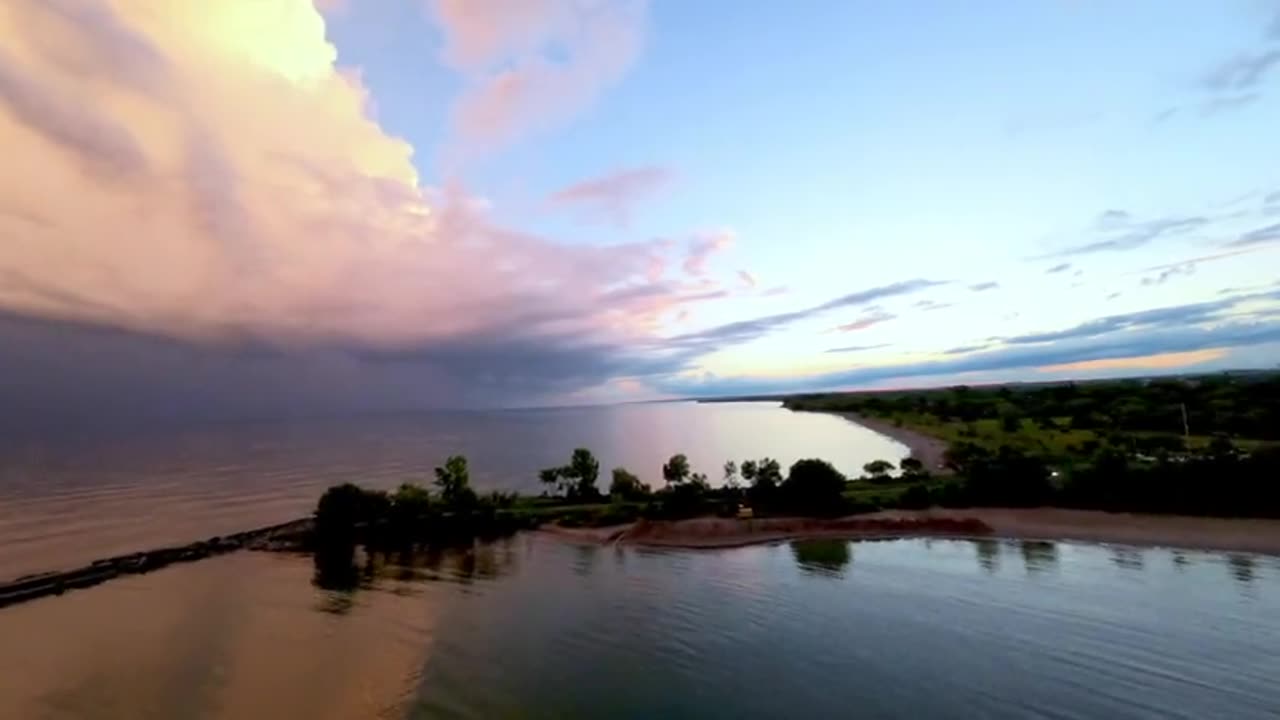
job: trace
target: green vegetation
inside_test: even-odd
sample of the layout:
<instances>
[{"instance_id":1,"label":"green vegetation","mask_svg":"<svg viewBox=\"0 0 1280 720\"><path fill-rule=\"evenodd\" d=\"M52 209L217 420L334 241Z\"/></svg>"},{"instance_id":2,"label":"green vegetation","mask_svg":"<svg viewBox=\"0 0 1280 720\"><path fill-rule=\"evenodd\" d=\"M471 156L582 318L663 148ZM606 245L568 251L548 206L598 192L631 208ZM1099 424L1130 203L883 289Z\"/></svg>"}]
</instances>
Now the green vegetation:
<instances>
[{"instance_id":1,"label":"green vegetation","mask_svg":"<svg viewBox=\"0 0 1280 720\"><path fill-rule=\"evenodd\" d=\"M865 464L863 477L850 480L823 459L801 459L784 474L778 461L767 457L723 464L723 485L715 487L679 453L660 466L664 486L654 491L626 468L613 468L607 497L598 490L600 463L587 448L574 449L567 464L539 472L546 490L540 498L500 493L477 494L471 487L466 458L454 455L435 471L434 489L408 483L389 493L345 484L330 488L316 505L313 544L317 560L317 582L338 585L355 581L353 558L357 545L372 553L399 551L430 543L469 541L553 522L569 527L603 527L642 519L667 520L706 515L735 516L745 503L756 516L785 515L832 516L894 508L1045 505L1125 511L1203 515L1280 517L1280 383L1274 375L973 389L964 387L918 392L806 395L785 400L793 409L849 411L882 418L947 440L946 474L935 476L920 461L908 457L896 467L882 459ZM1181 426L1183 405L1190 425L1203 435L1186 437L1164 427L1173 419Z\"/></svg>"},{"instance_id":2,"label":"green vegetation","mask_svg":"<svg viewBox=\"0 0 1280 720\"><path fill-rule=\"evenodd\" d=\"M1047 505L1124 511L1204 515L1280 517L1280 374L1251 374L1202 377L980 388L962 386L938 390L804 395L787 398L784 406L798 410L851 412L886 420L947 441L946 467L953 475L932 480L916 460L903 461L899 477L891 476L885 460L866 464L866 481L880 488L856 487L844 492L846 501L886 506L921 507L929 504L1026 506Z\"/></svg>"},{"instance_id":3,"label":"green vegetation","mask_svg":"<svg viewBox=\"0 0 1280 720\"><path fill-rule=\"evenodd\" d=\"M990 446L1009 445L1044 456L1078 454L1090 441L1107 442L1118 436L1134 439L1152 437L1157 445L1189 434L1191 449L1207 445L1215 435L1227 436L1247 450L1265 441L1280 441L1280 373L1256 373L1240 375L1228 374L1188 378L1144 379L1032 385L1012 385L986 388L962 386L935 390L795 395L784 399L784 406L797 410L852 412L893 421L952 442L969 441Z\"/></svg>"}]
</instances>

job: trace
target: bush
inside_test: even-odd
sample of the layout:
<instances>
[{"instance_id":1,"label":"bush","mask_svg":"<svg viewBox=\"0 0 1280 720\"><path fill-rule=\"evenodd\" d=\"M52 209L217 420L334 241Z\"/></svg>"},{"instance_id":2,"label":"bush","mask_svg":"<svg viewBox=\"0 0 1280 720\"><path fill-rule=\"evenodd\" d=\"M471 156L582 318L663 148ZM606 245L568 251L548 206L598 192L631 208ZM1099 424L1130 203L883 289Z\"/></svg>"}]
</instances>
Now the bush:
<instances>
[{"instance_id":1,"label":"bush","mask_svg":"<svg viewBox=\"0 0 1280 720\"><path fill-rule=\"evenodd\" d=\"M843 509L843 500L842 495L847 478L826 461L817 459L802 459L791 465L788 477L782 486L782 495L787 505L792 509L813 512L819 514L839 514Z\"/></svg>"},{"instance_id":2,"label":"bush","mask_svg":"<svg viewBox=\"0 0 1280 720\"><path fill-rule=\"evenodd\" d=\"M899 502L901 506L906 509L924 509L929 507L934 503L930 492L928 488L921 484L910 486L901 496Z\"/></svg>"},{"instance_id":3,"label":"bush","mask_svg":"<svg viewBox=\"0 0 1280 720\"><path fill-rule=\"evenodd\" d=\"M638 500L646 496L649 492L648 487L641 482L638 477L622 467L612 469L612 481L610 487L610 494L614 501Z\"/></svg>"}]
</instances>

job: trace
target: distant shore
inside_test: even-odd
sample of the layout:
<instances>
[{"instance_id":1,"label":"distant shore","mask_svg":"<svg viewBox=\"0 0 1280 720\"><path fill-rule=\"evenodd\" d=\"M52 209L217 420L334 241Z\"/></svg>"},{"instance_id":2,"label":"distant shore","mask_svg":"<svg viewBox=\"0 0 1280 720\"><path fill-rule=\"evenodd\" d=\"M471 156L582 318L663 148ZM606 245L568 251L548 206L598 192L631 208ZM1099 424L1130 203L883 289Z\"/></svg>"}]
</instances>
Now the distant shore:
<instances>
[{"instance_id":1,"label":"distant shore","mask_svg":"<svg viewBox=\"0 0 1280 720\"><path fill-rule=\"evenodd\" d=\"M918 460L932 473L944 469L944 460L948 445L945 440L911 429L893 424L893 422L850 412L832 412L832 413L905 445L910 450L910 456Z\"/></svg>"},{"instance_id":2,"label":"distant shore","mask_svg":"<svg viewBox=\"0 0 1280 720\"><path fill-rule=\"evenodd\" d=\"M988 537L1016 540L1038 540L1112 544L1211 551L1253 553L1280 556L1280 520L1215 518L1132 514L1050 508L998 508L934 509L918 511L888 511L828 520L807 518L764 518L760 519L704 518L659 522L644 521L604 528L577 528L545 527L540 532L573 541L691 549L725 548L814 538L880 539L926 537Z\"/></svg>"}]
</instances>

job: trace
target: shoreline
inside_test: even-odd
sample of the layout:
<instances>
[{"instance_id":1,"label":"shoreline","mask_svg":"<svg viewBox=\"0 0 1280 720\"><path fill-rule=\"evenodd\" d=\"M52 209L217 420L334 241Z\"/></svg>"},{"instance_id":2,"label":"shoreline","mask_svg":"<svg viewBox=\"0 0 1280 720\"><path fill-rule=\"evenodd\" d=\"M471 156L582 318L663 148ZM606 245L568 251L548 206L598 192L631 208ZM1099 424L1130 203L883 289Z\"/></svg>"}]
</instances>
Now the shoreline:
<instances>
[{"instance_id":1,"label":"shoreline","mask_svg":"<svg viewBox=\"0 0 1280 720\"><path fill-rule=\"evenodd\" d=\"M567 541L594 544L620 544L641 547L677 549L723 549L806 539L882 540L919 538L988 539L1061 542L1231 553L1247 553L1280 557L1280 520L1147 515L1047 508L999 508L896 510L824 520L805 518L767 518L748 520L725 518L694 518L689 520L633 523L601 528L567 528L548 526L535 531Z\"/></svg>"},{"instance_id":2,"label":"shoreline","mask_svg":"<svg viewBox=\"0 0 1280 720\"><path fill-rule=\"evenodd\" d=\"M949 444L943 439L908 428L896 425L892 422L851 412L832 411L827 414L839 416L848 421L891 439L907 447L909 451L909 456L919 460L929 472L946 471L944 463L945 454Z\"/></svg>"}]
</instances>

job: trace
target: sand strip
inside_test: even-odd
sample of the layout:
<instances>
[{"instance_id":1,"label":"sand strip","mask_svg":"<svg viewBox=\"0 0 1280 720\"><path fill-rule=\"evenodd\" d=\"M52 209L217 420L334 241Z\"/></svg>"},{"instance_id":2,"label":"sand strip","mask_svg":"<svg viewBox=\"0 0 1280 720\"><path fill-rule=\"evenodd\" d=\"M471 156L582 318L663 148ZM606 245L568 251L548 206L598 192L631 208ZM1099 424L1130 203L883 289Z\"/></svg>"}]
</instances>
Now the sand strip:
<instances>
[{"instance_id":1,"label":"sand strip","mask_svg":"<svg viewBox=\"0 0 1280 720\"><path fill-rule=\"evenodd\" d=\"M891 421L845 412L836 412L835 414L884 436L888 437L908 447L911 456L917 459L931 472L945 472L944 457L948 444L945 440L911 429L894 425Z\"/></svg>"},{"instance_id":2,"label":"sand strip","mask_svg":"<svg viewBox=\"0 0 1280 720\"><path fill-rule=\"evenodd\" d=\"M935 509L920 511L889 511L827 520L808 518L767 518L748 520L725 518L700 518L678 521L645 521L606 528L549 528L542 531L566 540L590 543L620 543L643 546L696 549L725 548L809 538L877 539L923 537L993 537L1005 539L1048 540L1280 555L1280 520L1210 518L1130 514L1048 508L1008 509L995 508Z\"/></svg>"}]
</instances>

